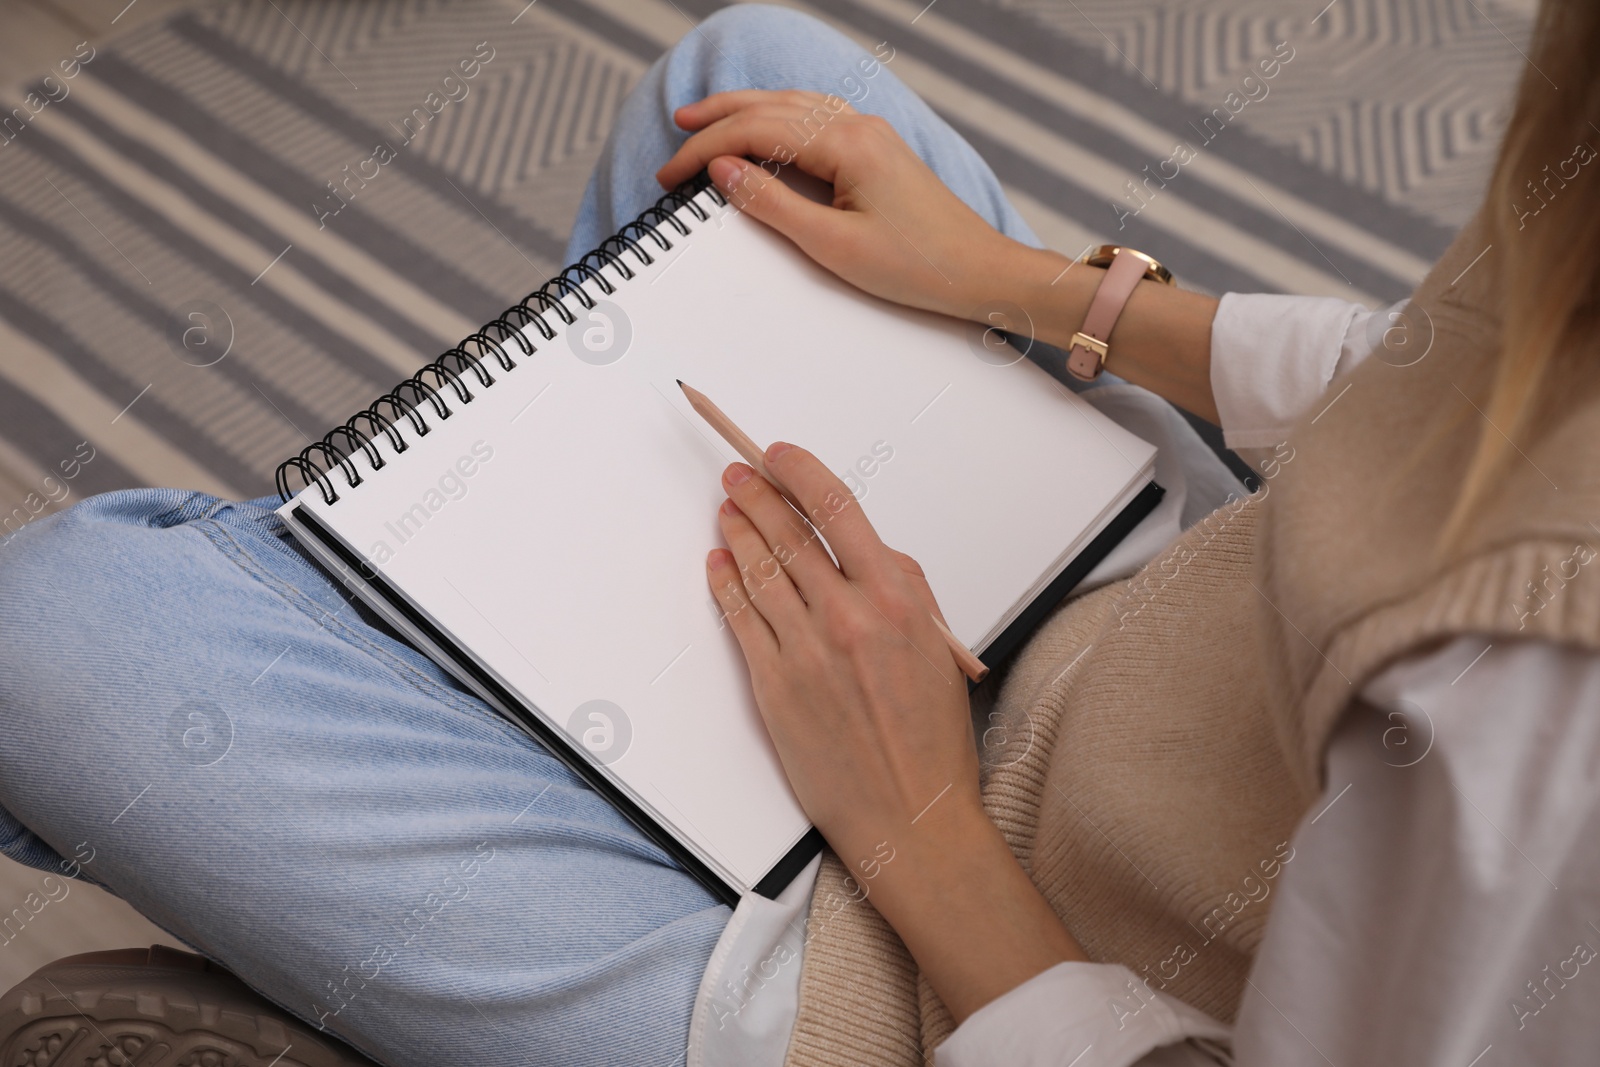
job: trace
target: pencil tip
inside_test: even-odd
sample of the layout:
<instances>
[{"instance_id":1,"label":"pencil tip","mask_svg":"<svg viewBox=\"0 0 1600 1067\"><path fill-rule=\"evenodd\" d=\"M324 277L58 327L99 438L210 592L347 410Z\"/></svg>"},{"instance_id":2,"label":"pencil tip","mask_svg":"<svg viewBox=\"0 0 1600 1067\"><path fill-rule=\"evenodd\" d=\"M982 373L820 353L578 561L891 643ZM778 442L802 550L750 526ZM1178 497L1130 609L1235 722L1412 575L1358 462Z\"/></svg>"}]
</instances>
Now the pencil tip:
<instances>
[{"instance_id":1,"label":"pencil tip","mask_svg":"<svg viewBox=\"0 0 1600 1067\"><path fill-rule=\"evenodd\" d=\"M681 379L675 379L677 385L681 388L684 384Z\"/></svg>"}]
</instances>

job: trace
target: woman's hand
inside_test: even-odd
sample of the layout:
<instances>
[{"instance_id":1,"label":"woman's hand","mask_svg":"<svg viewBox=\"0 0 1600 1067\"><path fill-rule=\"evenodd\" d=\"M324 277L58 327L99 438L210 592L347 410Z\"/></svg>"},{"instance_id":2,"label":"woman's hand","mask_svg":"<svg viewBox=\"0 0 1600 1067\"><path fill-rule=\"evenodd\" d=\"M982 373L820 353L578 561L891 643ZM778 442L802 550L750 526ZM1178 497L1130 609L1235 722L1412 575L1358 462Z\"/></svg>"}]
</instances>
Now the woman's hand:
<instances>
[{"instance_id":1,"label":"woman's hand","mask_svg":"<svg viewBox=\"0 0 1600 1067\"><path fill-rule=\"evenodd\" d=\"M859 115L840 98L799 91L748 90L714 95L675 112L680 128L697 131L656 174L669 189L704 169L738 207L788 237L813 260L858 288L891 301L982 323L1067 350L1082 324L1103 273L1054 251L1033 248L1004 236L955 196L881 117ZM1210 381L1210 335L1217 299L1151 282L1140 282L1112 334L1107 369L1214 423L1220 421ZM792 164L833 186L832 207L815 203L771 176L778 168L749 162L745 157ZM997 303L1026 310L1020 318L996 308Z\"/></svg>"},{"instance_id":2,"label":"woman's hand","mask_svg":"<svg viewBox=\"0 0 1600 1067\"><path fill-rule=\"evenodd\" d=\"M737 206L789 238L819 264L863 290L898 303L966 318L988 298L1002 264L1037 252L1001 234L954 195L882 118L859 114L841 98L800 91L747 90L717 94L679 109L673 117L682 129L697 131L656 174L662 185L670 189L707 167L714 182ZM773 178L777 163L790 163L833 186L832 207L818 204ZM1062 268L1059 256L1047 278ZM744 157L768 161L766 169Z\"/></svg>"},{"instance_id":3,"label":"woman's hand","mask_svg":"<svg viewBox=\"0 0 1600 1067\"><path fill-rule=\"evenodd\" d=\"M779 443L769 453L770 468L809 509L808 525L768 481L740 462L729 466L723 480L729 496L718 516L730 552L718 549L708 556L708 579L750 664L755 695L797 797L815 824L853 868L899 834L933 804L980 811L977 756L969 714L965 680L929 613L938 609L917 564L884 545L849 490L811 454ZM824 547L819 531L840 561L837 567Z\"/></svg>"},{"instance_id":4,"label":"woman's hand","mask_svg":"<svg viewBox=\"0 0 1600 1067\"><path fill-rule=\"evenodd\" d=\"M1023 871L981 806L976 751L964 678L929 613L939 611L922 571L912 559L884 545L852 494L831 471L804 449L778 443L765 453L767 467L801 502L810 521L803 519L768 481L742 462L728 466L722 482L729 496L718 516L729 550L716 549L707 556L707 578L746 657L758 706L795 792L806 812L902 938L958 1020L1055 963L1084 955Z\"/></svg>"}]
</instances>

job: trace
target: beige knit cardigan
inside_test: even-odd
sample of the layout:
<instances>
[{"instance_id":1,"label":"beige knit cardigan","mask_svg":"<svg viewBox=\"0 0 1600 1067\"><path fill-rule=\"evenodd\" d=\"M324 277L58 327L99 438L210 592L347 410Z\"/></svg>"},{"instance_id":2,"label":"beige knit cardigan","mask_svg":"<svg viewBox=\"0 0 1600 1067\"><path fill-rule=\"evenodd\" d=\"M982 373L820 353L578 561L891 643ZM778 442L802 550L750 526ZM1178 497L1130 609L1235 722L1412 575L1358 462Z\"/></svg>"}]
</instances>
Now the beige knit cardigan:
<instances>
[{"instance_id":1,"label":"beige knit cardigan","mask_svg":"<svg viewBox=\"0 0 1600 1067\"><path fill-rule=\"evenodd\" d=\"M1130 581L1072 600L1044 624L1010 667L996 710L1012 737L1033 737L1023 757L987 774L984 804L1034 881L1093 960L1126 963L1142 980L1223 1020L1232 1020L1296 825L1321 789L1321 759L1330 731L1367 680L1388 663L1463 633L1543 638L1600 650L1600 578L1587 574L1557 586L1551 578L1579 545L1600 544L1600 438L1600 388L1595 367L1562 367L1568 385L1539 418L1540 431L1477 514L1466 542L1446 555L1436 545L1479 434L1488 431L1482 413L1498 349L1496 258L1480 222L1465 229L1413 297L1404 360L1382 350L1328 390L1338 403L1294 429L1260 492L1214 512ZM793 1067L928 1064L953 1022L888 924L847 890L844 867L828 855L812 902L801 976L800 1008L786 1062Z\"/></svg>"}]
</instances>

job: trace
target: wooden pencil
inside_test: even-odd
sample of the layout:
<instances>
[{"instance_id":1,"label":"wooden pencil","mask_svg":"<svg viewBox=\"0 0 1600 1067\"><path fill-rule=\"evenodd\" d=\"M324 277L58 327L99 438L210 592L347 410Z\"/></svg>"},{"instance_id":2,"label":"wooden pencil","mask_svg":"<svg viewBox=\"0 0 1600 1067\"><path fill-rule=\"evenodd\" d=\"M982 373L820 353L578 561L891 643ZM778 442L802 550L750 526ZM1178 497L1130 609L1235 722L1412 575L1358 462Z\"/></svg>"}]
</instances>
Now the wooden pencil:
<instances>
[{"instance_id":1,"label":"wooden pencil","mask_svg":"<svg viewBox=\"0 0 1600 1067\"><path fill-rule=\"evenodd\" d=\"M767 468L764 461L764 451L705 395L678 379L677 383L695 411L728 443L737 451L743 460L760 474L771 484L804 516L807 510L782 483Z\"/></svg>"},{"instance_id":2,"label":"wooden pencil","mask_svg":"<svg viewBox=\"0 0 1600 1067\"><path fill-rule=\"evenodd\" d=\"M678 379L678 385L696 412L726 441L733 447L746 462L779 491L802 516L807 516L806 509L784 485L768 469L764 461L764 451L714 403L702 393ZM981 682L990 670L958 639L937 615L930 612L930 616L947 643L963 673L974 682Z\"/></svg>"}]
</instances>

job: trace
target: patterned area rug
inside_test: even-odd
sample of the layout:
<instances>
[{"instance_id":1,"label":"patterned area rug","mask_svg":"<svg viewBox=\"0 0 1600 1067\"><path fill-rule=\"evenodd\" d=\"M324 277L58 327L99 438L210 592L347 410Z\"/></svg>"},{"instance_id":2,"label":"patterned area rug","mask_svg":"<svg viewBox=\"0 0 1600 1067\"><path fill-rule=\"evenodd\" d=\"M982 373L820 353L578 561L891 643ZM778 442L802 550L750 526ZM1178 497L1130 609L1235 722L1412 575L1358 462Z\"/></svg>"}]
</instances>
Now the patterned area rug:
<instances>
[{"instance_id":1,"label":"patterned area rug","mask_svg":"<svg viewBox=\"0 0 1600 1067\"><path fill-rule=\"evenodd\" d=\"M0 150L0 521L8 528L94 492L137 485L178 485L245 497L269 492L274 465L533 289L555 270L584 182L622 97L653 59L719 5L715 0L251 0L195 9L123 39L84 63L62 99L8 113ZM1479 0L1019 0L814 0L801 6L868 43L891 42L895 70L980 149L1041 236L1066 253L1114 236L1162 256L1185 283L1207 290L1290 291L1386 302L1405 295L1476 203L1529 28L1525 12ZM462 60L478 64L469 92L435 114L416 110ZM329 191L353 172L372 177L347 199Z\"/></svg>"}]
</instances>

